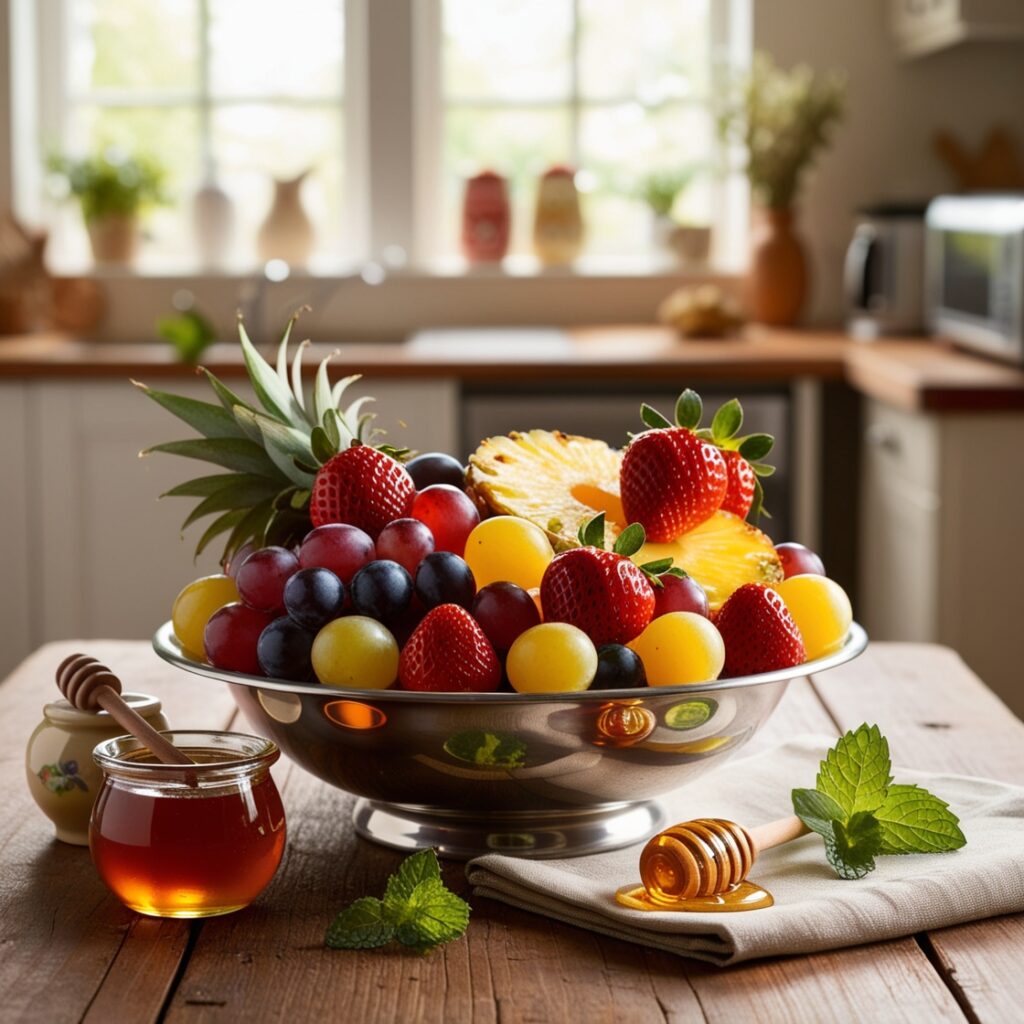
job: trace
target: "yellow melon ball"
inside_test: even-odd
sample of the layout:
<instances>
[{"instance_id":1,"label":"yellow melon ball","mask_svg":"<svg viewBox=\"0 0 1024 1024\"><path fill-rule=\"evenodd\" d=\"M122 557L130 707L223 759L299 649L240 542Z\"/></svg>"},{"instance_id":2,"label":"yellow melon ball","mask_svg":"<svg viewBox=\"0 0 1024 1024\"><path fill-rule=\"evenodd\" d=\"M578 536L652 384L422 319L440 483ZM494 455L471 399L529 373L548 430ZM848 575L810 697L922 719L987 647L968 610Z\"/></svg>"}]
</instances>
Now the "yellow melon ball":
<instances>
[{"instance_id":1,"label":"yellow melon ball","mask_svg":"<svg viewBox=\"0 0 1024 1024\"><path fill-rule=\"evenodd\" d=\"M514 583L526 590L540 586L541 579L554 554L550 542L542 529L533 523L515 516L497 516L482 521L472 531L467 539L464 556L474 575L478 589L493 582L505 581Z\"/></svg>"},{"instance_id":2,"label":"yellow melon ball","mask_svg":"<svg viewBox=\"0 0 1024 1024\"><path fill-rule=\"evenodd\" d=\"M198 579L186 585L177 596L172 607L172 623L174 633L187 654L195 660L205 660L204 633L206 625L215 612L226 605L241 600L234 579L225 575L217 574Z\"/></svg>"},{"instance_id":3,"label":"yellow melon ball","mask_svg":"<svg viewBox=\"0 0 1024 1024\"><path fill-rule=\"evenodd\" d=\"M643 632L627 645L642 659L649 686L667 686L705 682L716 679L722 671L725 659L724 643L718 630L708 618L693 612L670 612L653 619Z\"/></svg>"},{"instance_id":4,"label":"yellow melon ball","mask_svg":"<svg viewBox=\"0 0 1024 1024\"><path fill-rule=\"evenodd\" d=\"M835 652L842 646L853 620L851 603L845 591L834 581L824 576L805 574L791 577L774 586L793 618L802 636L807 659L813 660Z\"/></svg>"},{"instance_id":5,"label":"yellow melon ball","mask_svg":"<svg viewBox=\"0 0 1024 1024\"><path fill-rule=\"evenodd\" d=\"M536 625L523 632L514 642L508 653L506 669L510 683L518 693L576 692L586 690L594 679L598 662L596 650L590 638L580 629L569 624L552 622Z\"/></svg>"}]
</instances>

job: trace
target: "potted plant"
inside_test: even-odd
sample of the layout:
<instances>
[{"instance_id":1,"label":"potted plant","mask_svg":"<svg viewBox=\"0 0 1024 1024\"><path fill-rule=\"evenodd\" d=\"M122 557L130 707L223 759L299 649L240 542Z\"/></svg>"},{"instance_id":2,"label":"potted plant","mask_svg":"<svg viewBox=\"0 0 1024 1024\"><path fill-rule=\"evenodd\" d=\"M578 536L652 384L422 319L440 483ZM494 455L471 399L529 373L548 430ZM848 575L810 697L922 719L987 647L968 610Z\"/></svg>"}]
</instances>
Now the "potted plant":
<instances>
[{"instance_id":1,"label":"potted plant","mask_svg":"<svg viewBox=\"0 0 1024 1024\"><path fill-rule=\"evenodd\" d=\"M757 223L753 238L748 285L749 312L754 321L784 326L796 322L805 298L807 286L806 254L793 226L795 202L805 175L817 154L830 142L831 131L844 112L845 79L835 72L819 73L804 65L787 71L778 67L769 55L756 54L752 69L720 115L719 126L723 141L741 144L747 154L745 168L757 207Z\"/></svg>"},{"instance_id":2,"label":"potted plant","mask_svg":"<svg viewBox=\"0 0 1024 1024\"><path fill-rule=\"evenodd\" d=\"M111 148L96 155L78 159L57 156L50 160L50 169L65 179L69 193L78 199L89 236L94 258L97 263L130 264L134 258L138 246L140 213L148 207L166 201L163 190L164 170L158 163L148 157L128 155Z\"/></svg>"}]
</instances>

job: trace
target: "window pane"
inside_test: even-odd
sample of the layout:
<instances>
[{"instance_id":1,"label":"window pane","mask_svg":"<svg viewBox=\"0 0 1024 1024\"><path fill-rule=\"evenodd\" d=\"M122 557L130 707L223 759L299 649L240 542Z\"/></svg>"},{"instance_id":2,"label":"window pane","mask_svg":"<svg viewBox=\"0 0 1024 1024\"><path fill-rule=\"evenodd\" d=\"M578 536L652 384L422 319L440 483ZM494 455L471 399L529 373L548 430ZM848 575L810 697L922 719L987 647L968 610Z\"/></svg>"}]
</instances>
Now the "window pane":
<instances>
[{"instance_id":1,"label":"window pane","mask_svg":"<svg viewBox=\"0 0 1024 1024\"><path fill-rule=\"evenodd\" d=\"M570 144L570 121L567 109L546 110L466 109L457 108L449 111L445 121L444 223L449 226L446 241L447 252L456 251L465 179L488 167L508 178L512 208L512 233L509 252L527 252L531 250L533 208L537 179L551 164L567 162Z\"/></svg>"},{"instance_id":2,"label":"window pane","mask_svg":"<svg viewBox=\"0 0 1024 1024\"><path fill-rule=\"evenodd\" d=\"M710 46L708 0L599 0L579 0L580 34L579 70L581 95L586 99L609 98L622 99L632 97L646 104L655 105L668 100L707 95Z\"/></svg>"},{"instance_id":3,"label":"window pane","mask_svg":"<svg viewBox=\"0 0 1024 1024\"><path fill-rule=\"evenodd\" d=\"M572 1L565 0L445 0L443 18L444 48L443 54L445 95L454 98L535 100L567 100L571 87Z\"/></svg>"},{"instance_id":4,"label":"window pane","mask_svg":"<svg viewBox=\"0 0 1024 1024\"><path fill-rule=\"evenodd\" d=\"M214 108L212 129L214 153L220 183L236 204L238 222L236 232L245 252L254 252L256 234L272 202L274 177L291 178L307 170L311 172L301 190L302 204L317 229L317 250L336 249L342 240L341 214L345 184L343 174L343 120L338 106L306 106L233 104Z\"/></svg>"},{"instance_id":5,"label":"window pane","mask_svg":"<svg viewBox=\"0 0 1024 1024\"><path fill-rule=\"evenodd\" d=\"M646 110L638 104L620 104L583 109L580 124L581 165L594 175L595 187L586 199L584 209L588 232L589 251L635 253L651 249L651 214L636 195L647 174L697 168L703 172L677 201L676 214L698 223L709 223L711 210L708 183L708 159L712 145L711 115L702 107L689 104L674 104L655 110Z\"/></svg>"},{"instance_id":6,"label":"window pane","mask_svg":"<svg viewBox=\"0 0 1024 1024\"><path fill-rule=\"evenodd\" d=\"M306 96L323 97L341 95L343 88L344 19L342 0L297 0L259 5L256 12L251 0L209 0L210 27L211 88L214 96Z\"/></svg>"},{"instance_id":7,"label":"window pane","mask_svg":"<svg viewBox=\"0 0 1024 1024\"><path fill-rule=\"evenodd\" d=\"M198 6L194 0L80 0L68 6L69 58L68 64L69 86L74 95L101 89L154 91L169 90L194 90L198 83Z\"/></svg>"}]
</instances>

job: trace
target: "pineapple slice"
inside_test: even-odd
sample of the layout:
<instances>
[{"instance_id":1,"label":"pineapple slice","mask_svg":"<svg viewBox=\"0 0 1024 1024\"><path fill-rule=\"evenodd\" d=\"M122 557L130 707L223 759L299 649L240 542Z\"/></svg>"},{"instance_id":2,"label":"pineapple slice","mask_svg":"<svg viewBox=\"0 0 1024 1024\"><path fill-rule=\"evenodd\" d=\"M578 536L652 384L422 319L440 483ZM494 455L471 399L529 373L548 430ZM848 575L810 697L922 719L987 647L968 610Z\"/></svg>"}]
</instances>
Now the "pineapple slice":
<instances>
[{"instance_id":1,"label":"pineapple slice","mask_svg":"<svg viewBox=\"0 0 1024 1024\"><path fill-rule=\"evenodd\" d=\"M606 546L610 548L624 519L619 492L619 471L622 454L601 441L555 431L531 430L485 439L470 457L467 484L472 494L495 513L519 516L533 522L546 532L556 550L578 545L577 533L581 525L600 511L606 512Z\"/></svg>"},{"instance_id":2,"label":"pineapple slice","mask_svg":"<svg viewBox=\"0 0 1024 1024\"><path fill-rule=\"evenodd\" d=\"M769 584L779 582L785 577L781 563L770 539L761 531L732 513L719 510L711 518L669 543L647 543L632 558L640 563L671 557L675 565L683 569L705 589L712 610L717 610L738 586L752 582Z\"/></svg>"}]
</instances>

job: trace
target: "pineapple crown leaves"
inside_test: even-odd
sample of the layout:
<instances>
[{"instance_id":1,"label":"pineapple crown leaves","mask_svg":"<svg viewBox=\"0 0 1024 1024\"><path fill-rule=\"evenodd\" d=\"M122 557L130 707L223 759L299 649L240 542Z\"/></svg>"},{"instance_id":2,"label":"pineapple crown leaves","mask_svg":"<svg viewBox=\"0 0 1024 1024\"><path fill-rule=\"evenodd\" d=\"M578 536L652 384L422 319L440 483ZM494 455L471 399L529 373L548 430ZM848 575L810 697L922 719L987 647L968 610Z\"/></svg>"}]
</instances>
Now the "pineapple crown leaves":
<instances>
[{"instance_id":1,"label":"pineapple crown leaves","mask_svg":"<svg viewBox=\"0 0 1024 1024\"><path fill-rule=\"evenodd\" d=\"M641 523L634 523L627 526L616 538L612 550L616 554L629 558L643 547L647 536ZM605 524L605 513L601 512L581 525L577 534L580 545L604 550ZM663 586L660 577L666 575L685 576L683 570L673 567L672 558L665 558L638 565L652 586L659 588Z\"/></svg>"},{"instance_id":2,"label":"pineapple crown leaves","mask_svg":"<svg viewBox=\"0 0 1024 1024\"><path fill-rule=\"evenodd\" d=\"M750 465L755 475L755 491L748 517L756 522L762 515L771 518L763 505L763 489L760 478L771 476L775 471L775 467L762 461L770 452L774 444L773 436L765 433L739 434L743 421L743 409L738 399L732 398L717 409L709 427L700 427L703 416L703 401L693 389L686 389L680 395L674 408L675 423L646 403L641 406L641 419L649 430L680 427L693 431L699 438L712 444L725 451L737 451Z\"/></svg>"},{"instance_id":3,"label":"pineapple crown leaves","mask_svg":"<svg viewBox=\"0 0 1024 1024\"><path fill-rule=\"evenodd\" d=\"M336 351L319 364L308 396L303 386L302 357L310 342L303 341L289 360L289 341L298 313L290 319L278 349L275 369L260 355L239 319L239 339L246 369L257 403L244 401L207 369L200 367L218 402L214 403L160 391L132 381L149 397L197 432L200 437L154 445L140 453L140 457L159 451L207 462L228 472L191 479L161 496L201 498L183 524L182 531L204 517L218 513L199 539L196 557L217 537L227 533L225 560L249 540L258 545L297 543L310 528L308 509L310 492L320 465L348 446L371 443L399 460L407 451L378 443L383 432L373 427L374 414L364 411L368 395L342 406L343 393L360 377L354 374L331 385L327 368Z\"/></svg>"}]
</instances>

